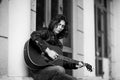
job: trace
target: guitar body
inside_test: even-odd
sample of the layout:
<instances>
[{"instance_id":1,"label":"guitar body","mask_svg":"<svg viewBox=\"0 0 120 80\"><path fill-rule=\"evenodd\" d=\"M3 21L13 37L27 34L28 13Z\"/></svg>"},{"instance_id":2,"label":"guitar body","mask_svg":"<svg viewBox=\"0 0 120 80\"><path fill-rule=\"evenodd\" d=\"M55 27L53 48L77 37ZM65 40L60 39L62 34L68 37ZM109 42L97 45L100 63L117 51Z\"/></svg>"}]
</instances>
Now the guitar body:
<instances>
[{"instance_id":1,"label":"guitar body","mask_svg":"<svg viewBox=\"0 0 120 80\"><path fill-rule=\"evenodd\" d=\"M38 69L42 68L46 66L53 65L62 65L62 60L59 59L51 60L49 56L48 58L48 54L47 56L46 53L42 52L38 46L37 46L35 42L34 42L30 39L25 43L24 50L24 56L25 62L29 68L34 69ZM62 54L62 51L59 47L55 46L54 46L47 44L47 46L51 49L55 51L60 55Z\"/></svg>"}]
</instances>

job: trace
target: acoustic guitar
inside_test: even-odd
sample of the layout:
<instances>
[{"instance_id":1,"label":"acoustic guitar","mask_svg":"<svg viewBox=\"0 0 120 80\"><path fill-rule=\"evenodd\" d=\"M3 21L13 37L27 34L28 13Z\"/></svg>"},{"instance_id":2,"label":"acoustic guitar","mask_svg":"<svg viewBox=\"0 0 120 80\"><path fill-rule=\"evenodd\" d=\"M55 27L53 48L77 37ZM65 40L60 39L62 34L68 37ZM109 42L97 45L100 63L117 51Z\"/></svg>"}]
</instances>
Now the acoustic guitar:
<instances>
[{"instance_id":1,"label":"acoustic guitar","mask_svg":"<svg viewBox=\"0 0 120 80\"><path fill-rule=\"evenodd\" d=\"M51 58L44 52L39 48L41 47L38 47L38 46L35 42L30 39L25 43L24 50L24 56L25 62L29 68L34 69L38 69L42 68L46 66L53 65L62 65L63 62L61 61L67 61L78 64L80 61L74 60L70 58L63 56L62 57L63 52L62 51L59 47L51 45L47 43L46 42L47 47L48 47L52 50L53 50L59 54L57 58L53 60L51 60ZM84 63L81 61L87 69L87 70L91 72L92 70L92 66L90 64L86 63Z\"/></svg>"}]
</instances>

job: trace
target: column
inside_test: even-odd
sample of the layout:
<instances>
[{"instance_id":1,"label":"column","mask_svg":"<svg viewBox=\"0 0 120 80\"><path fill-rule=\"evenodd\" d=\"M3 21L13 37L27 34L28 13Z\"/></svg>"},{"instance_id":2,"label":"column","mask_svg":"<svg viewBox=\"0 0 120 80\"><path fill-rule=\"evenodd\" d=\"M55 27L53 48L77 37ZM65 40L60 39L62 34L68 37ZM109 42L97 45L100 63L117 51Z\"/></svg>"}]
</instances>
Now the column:
<instances>
[{"instance_id":1,"label":"column","mask_svg":"<svg viewBox=\"0 0 120 80\"><path fill-rule=\"evenodd\" d=\"M109 38L111 41L111 45L110 43L111 51L111 80L119 80L120 78L120 68L119 70L120 66L120 36L119 38L120 30L120 25L119 27L120 23L120 10L119 12L120 8L120 4L119 6L120 2L120 0L113 0L111 3L111 15L110 13L111 23L110 21L111 24L110 29L110 33L108 33L112 36Z\"/></svg>"},{"instance_id":2,"label":"column","mask_svg":"<svg viewBox=\"0 0 120 80\"><path fill-rule=\"evenodd\" d=\"M94 19L94 0L84 0L83 3L84 3L83 6L84 12L83 10L84 14L83 12L84 19L83 17L84 32L84 61L91 64L95 69L95 34L94 30L95 32ZM84 72L84 76L95 76L95 71L94 69L92 73L86 70Z\"/></svg>"},{"instance_id":3,"label":"column","mask_svg":"<svg viewBox=\"0 0 120 80\"><path fill-rule=\"evenodd\" d=\"M24 45L26 41L27 40L29 39L30 27L30 7L31 3L30 1L32 0L9 0L9 34L8 41L9 45L8 50L9 50L8 55L8 76L19 77L25 76L27 75L25 67L24 59L23 55Z\"/></svg>"}]
</instances>

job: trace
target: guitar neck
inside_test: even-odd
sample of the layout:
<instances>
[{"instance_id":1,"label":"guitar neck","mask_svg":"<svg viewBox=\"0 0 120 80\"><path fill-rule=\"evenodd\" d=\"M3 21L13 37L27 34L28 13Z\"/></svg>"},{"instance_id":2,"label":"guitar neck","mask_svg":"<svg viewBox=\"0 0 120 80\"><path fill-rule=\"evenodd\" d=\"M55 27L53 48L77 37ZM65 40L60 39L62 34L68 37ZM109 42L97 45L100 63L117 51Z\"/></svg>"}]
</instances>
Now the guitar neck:
<instances>
[{"instance_id":1,"label":"guitar neck","mask_svg":"<svg viewBox=\"0 0 120 80\"><path fill-rule=\"evenodd\" d=\"M58 59L59 59L70 62L77 64L81 61L79 61L75 60L68 57L67 57L60 55L59 54Z\"/></svg>"},{"instance_id":2,"label":"guitar neck","mask_svg":"<svg viewBox=\"0 0 120 80\"><path fill-rule=\"evenodd\" d=\"M64 55L59 55L58 58L59 59L70 62L77 64L81 61L74 60L68 57L62 56ZM62 50L58 47L56 46L51 45L46 42L45 43L50 49L55 51L59 54L63 54Z\"/></svg>"}]
</instances>

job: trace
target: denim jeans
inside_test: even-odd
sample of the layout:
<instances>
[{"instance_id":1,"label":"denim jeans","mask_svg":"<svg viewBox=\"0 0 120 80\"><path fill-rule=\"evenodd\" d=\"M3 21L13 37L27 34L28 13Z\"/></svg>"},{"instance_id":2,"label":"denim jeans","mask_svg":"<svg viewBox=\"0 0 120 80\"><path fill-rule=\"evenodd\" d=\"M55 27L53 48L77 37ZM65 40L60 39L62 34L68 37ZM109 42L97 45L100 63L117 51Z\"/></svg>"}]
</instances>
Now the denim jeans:
<instances>
[{"instance_id":1,"label":"denim jeans","mask_svg":"<svg viewBox=\"0 0 120 80\"><path fill-rule=\"evenodd\" d=\"M30 73L31 71L32 76L34 79L35 80L78 80L76 78L72 76L65 73L65 69L63 67L59 66L49 66L47 67L46 67L40 70L36 71L31 70Z\"/></svg>"}]
</instances>

